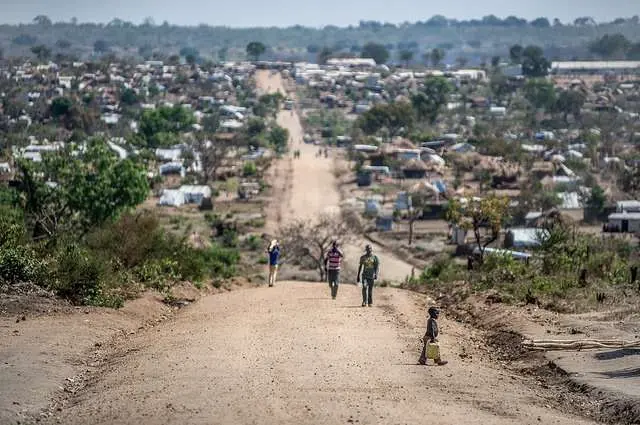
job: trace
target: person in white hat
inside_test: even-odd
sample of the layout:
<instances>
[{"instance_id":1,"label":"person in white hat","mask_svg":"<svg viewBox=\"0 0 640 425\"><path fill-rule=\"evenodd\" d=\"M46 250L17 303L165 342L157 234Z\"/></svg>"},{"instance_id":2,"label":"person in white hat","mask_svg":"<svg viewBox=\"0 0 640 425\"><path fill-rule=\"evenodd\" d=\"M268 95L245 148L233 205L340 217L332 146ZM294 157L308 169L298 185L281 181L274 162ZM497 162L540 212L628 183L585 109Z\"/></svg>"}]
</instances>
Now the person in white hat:
<instances>
[{"instance_id":1,"label":"person in white hat","mask_svg":"<svg viewBox=\"0 0 640 425\"><path fill-rule=\"evenodd\" d=\"M278 265L280 254L280 248L278 240L274 239L271 242L267 250L269 257L269 272L268 283L269 287L273 287L275 283L277 277Z\"/></svg>"}]
</instances>

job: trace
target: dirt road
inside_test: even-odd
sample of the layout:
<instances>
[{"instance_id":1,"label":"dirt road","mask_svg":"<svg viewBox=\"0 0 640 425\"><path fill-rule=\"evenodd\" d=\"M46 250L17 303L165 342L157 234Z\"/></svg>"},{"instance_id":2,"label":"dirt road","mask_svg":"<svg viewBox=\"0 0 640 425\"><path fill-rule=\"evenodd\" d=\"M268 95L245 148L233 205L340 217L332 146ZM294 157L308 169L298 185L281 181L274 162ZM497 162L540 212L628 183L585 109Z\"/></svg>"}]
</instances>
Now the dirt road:
<instances>
[{"instance_id":1,"label":"dirt road","mask_svg":"<svg viewBox=\"0 0 640 425\"><path fill-rule=\"evenodd\" d=\"M116 357L99 380L79 395L74 404L52 420L71 425L98 424L146 424L150 425L195 424L421 424L426 422L441 424L585 424L590 422L564 415L545 406L544 390L533 391L518 378L492 367L467 329L449 322L444 328L443 350L452 362L444 368L415 366L423 325L424 299L418 295L382 287L376 293L379 302L375 308L360 308L358 288L351 285L342 287L337 301L329 299L325 285L282 282L275 287L232 292L207 298L184 313L174 322L163 325L130 341L123 358ZM466 359L459 359L464 350Z\"/></svg>"},{"instance_id":2,"label":"dirt road","mask_svg":"<svg viewBox=\"0 0 640 425\"><path fill-rule=\"evenodd\" d=\"M277 117L278 124L288 129L291 137L292 143L291 149L300 151L301 157L295 160L287 159L282 161L278 172L281 178L287 181L288 193L283 194L281 218L283 223L294 219L313 220L322 212L336 213L340 211L340 195L334 173L334 162L332 158L317 157L318 147L311 144L302 143L304 134L298 113L294 111L282 110ZM380 280L396 281L403 281L406 277L411 275L412 267L378 245L371 244L381 261ZM360 239L357 243L347 244L344 248L346 259L346 267L350 268L352 272L357 268L358 259L364 252L365 244L370 243ZM257 74L258 85L272 92L279 91L286 93L280 74L271 75L267 72ZM276 187L280 188L283 184L276 183Z\"/></svg>"}]
</instances>

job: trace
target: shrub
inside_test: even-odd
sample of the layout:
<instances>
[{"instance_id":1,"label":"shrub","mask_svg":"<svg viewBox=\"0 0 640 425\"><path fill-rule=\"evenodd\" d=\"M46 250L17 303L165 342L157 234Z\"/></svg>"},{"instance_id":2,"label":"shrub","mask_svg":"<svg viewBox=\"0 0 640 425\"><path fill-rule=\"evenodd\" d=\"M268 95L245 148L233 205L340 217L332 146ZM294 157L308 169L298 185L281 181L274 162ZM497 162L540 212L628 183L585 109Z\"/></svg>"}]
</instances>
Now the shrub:
<instances>
[{"instance_id":1,"label":"shrub","mask_svg":"<svg viewBox=\"0 0 640 425\"><path fill-rule=\"evenodd\" d=\"M11 284L15 284L21 282L29 282L41 285L45 282L47 264L37 256L36 252L31 247L24 245L7 245L0 247L0 280Z\"/></svg>"},{"instance_id":2,"label":"shrub","mask_svg":"<svg viewBox=\"0 0 640 425\"><path fill-rule=\"evenodd\" d=\"M245 177L249 177L254 176L257 174L257 170L256 166L254 162L245 162L243 166L243 176Z\"/></svg>"},{"instance_id":3,"label":"shrub","mask_svg":"<svg viewBox=\"0 0 640 425\"><path fill-rule=\"evenodd\" d=\"M254 235L251 235L246 238L244 242L248 249L252 251L256 251L260 249L262 245L262 241L258 236Z\"/></svg>"},{"instance_id":4,"label":"shrub","mask_svg":"<svg viewBox=\"0 0 640 425\"><path fill-rule=\"evenodd\" d=\"M135 274L138 280L146 286L163 292L167 290L176 282L181 279L178 271L179 267L177 261L165 258L163 259L155 259L147 261L136 269Z\"/></svg>"},{"instance_id":5,"label":"shrub","mask_svg":"<svg viewBox=\"0 0 640 425\"><path fill-rule=\"evenodd\" d=\"M91 249L100 253L109 258L115 257L124 268L134 268L142 264L150 258L159 258L167 252L172 250L173 246L166 246L175 242L165 236L155 215L146 213L135 215L127 214L123 216L116 222L106 226L88 235L87 246Z\"/></svg>"},{"instance_id":6,"label":"shrub","mask_svg":"<svg viewBox=\"0 0 640 425\"><path fill-rule=\"evenodd\" d=\"M85 248L80 246L75 242L64 242L56 254L55 259L54 279L51 285L52 289L59 295L77 304L91 304L91 300L101 294L101 289L100 287L107 272L108 265L93 252Z\"/></svg>"}]
</instances>

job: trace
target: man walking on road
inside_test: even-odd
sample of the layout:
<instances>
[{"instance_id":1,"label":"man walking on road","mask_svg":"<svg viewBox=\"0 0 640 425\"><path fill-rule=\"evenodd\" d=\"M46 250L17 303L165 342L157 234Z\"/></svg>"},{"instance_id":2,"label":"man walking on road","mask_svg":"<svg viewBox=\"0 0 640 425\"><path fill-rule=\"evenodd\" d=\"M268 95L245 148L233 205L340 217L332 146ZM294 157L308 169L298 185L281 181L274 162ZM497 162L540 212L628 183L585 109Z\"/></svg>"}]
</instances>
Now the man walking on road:
<instances>
[{"instance_id":1,"label":"man walking on road","mask_svg":"<svg viewBox=\"0 0 640 425\"><path fill-rule=\"evenodd\" d=\"M327 273L328 280L331 291L331 297L335 300L337 295L339 282L339 277L342 259L344 256L342 252L338 247L338 242L334 240L332 243L332 247L327 254L325 258L325 269Z\"/></svg>"},{"instance_id":2,"label":"man walking on road","mask_svg":"<svg viewBox=\"0 0 640 425\"><path fill-rule=\"evenodd\" d=\"M373 255L371 245L367 245L365 249L365 255L361 256L358 270L357 281L362 283L362 296L363 298L362 307L368 306L371 307L373 298L372 295L374 284L378 277L379 267L379 261L377 256Z\"/></svg>"}]
</instances>

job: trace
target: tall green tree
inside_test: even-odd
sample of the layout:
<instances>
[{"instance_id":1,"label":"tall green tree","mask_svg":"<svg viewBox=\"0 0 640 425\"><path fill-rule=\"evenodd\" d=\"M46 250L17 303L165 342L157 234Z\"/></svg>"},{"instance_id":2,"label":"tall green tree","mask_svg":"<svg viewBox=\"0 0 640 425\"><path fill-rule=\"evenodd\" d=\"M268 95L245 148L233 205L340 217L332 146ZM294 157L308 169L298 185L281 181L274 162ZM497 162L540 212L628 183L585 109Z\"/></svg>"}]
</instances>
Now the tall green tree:
<instances>
[{"instance_id":1,"label":"tall green tree","mask_svg":"<svg viewBox=\"0 0 640 425\"><path fill-rule=\"evenodd\" d=\"M174 142L178 134L190 130L196 121L191 111L178 105L171 107L164 106L153 110L148 110L144 111L141 117L139 125L140 134L142 135L149 148L155 148L169 144Z\"/></svg>"},{"instance_id":2,"label":"tall green tree","mask_svg":"<svg viewBox=\"0 0 640 425\"><path fill-rule=\"evenodd\" d=\"M145 168L129 159L122 160L100 139L91 139L84 149L73 150L69 148L63 151L44 155L42 163L35 163L25 160L18 160L18 172L16 178L21 196L21 205L34 238L54 238L62 232L78 232L82 234L93 228L115 219L123 212L140 204L145 200L149 190Z\"/></svg>"},{"instance_id":3,"label":"tall green tree","mask_svg":"<svg viewBox=\"0 0 640 425\"><path fill-rule=\"evenodd\" d=\"M286 152L289 139L289 133L287 129L276 125L270 131L268 139L270 144L275 148L276 152L281 153Z\"/></svg>"},{"instance_id":4,"label":"tall green tree","mask_svg":"<svg viewBox=\"0 0 640 425\"><path fill-rule=\"evenodd\" d=\"M606 34L602 37L592 42L589 46L589 51L606 59L617 58L622 59L626 57L628 50L632 47L632 43L623 35L618 33L619 34Z\"/></svg>"},{"instance_id":5,"label":"tall green tree","mask_svg":"<svg viewBox=\"0 0 640 425\"><path fill-rule=\"evenodd\" d=\"M377 43L373 42L369 42L363 46L361 53L361 58L369 58L374 60L378 65L383 64L387 62L390 55L388 49L384 45Z\"/></svg>"},{"instance_id":6,"label":"tall green tree","mask_svg":"<svg viewBox=\"0 0 640 425\"><path fill-rule=\"evenodd\" d=\"M519 65L522 63L523 55L524 48L520 45L516 44L510 47L509 53L510 59L513 64L517 64Z\"/></svg>"},{"instance_id":7,"label":"tall green tree","mask_svg":"<svg viewBox=\"0 0 640 425\"><path fill-rule=\"evenodd\" d=\"M424 86L418 92L411 97L411 101L414 108L419 119L425 119L431 124L435 123L442 107L448 102L448 97L452 90L452 86L446 78L438 76L430 76L425 79Z\"/></svg>"},{"instance_id":8,"label":"tall green tree","mask_svg":"<svg viewBox=\"0 0 640 425\"><path fill-rule=\"evenodd\" d=\"M585 93L575 90L565 90L560 93L556 102L556 110L564 115L565 122L570 114L575 118L579 118L581 115L581 111L586 99Z\"/></svg>"},{"instance_id":9,"label":"tall green tree","mask_svg":"<svg viewBox=\"0 0 640 425\"><path fill-rule=\"evenodd\" d=\"M389 138L393 138L399 134L402 129L409 130L413 127L415 117L415 113L411 105L407 102L395 102L388 104L382 104L376 105L361 116L357 122L357 126L366 134L373 135L384 129L388 132Z\"/></svg>"},{"instance_id":10,"label":"tall green tree","mask_svg":"<svg viewBox=\"0 0 640 425\"><path fill-rule=\"evenodd\" d=\"M446 53L443 49L439 48L435 48L431 50L430 55L430 60L434 68L438 68L444 59L446 55Z\"/></svg>"},{"instance_id":11,"label":"tall green tree","mask_svg":"<svg viewBox=\"0 0 640 425\"><path fill-rule=\"evenodd\" d=\"M317 63L320 65L326 65L327 62L331 57L333 53L331 49L330 48L325 46L326 47L321 48L317 54Z\"/></svg>"},{"instance_id":12,"label":"tall green tree","mask_svg":"<svg viewBox=\"0 0 640 425\"><path fill-rule=\"evenodd\" d=\"M401 50L399 53L399 58L404 64L406 69L409 65L414 56L414 52L410 50Z\"/></svg>"},{"instance_id":13,"label":"tall green tree","mask_svg":"<svg viewBox=\"0 0 640 425\"><path fill-rule=\"evenodd\" d=\"M524 88L524 95L534 108L539 109L551 110L555 106L557 97L553 83L550 82L543 79L533 79L528 80Z\"/></svg>"},{"instance_id":14,"label":"tall green tree","mask_svg":"<svg viewBox=\"0 0 640 425\"><path fill-rule=\"evenodd\" d=\"M266 52L266 47L262 42L254 41L247 44L246 49L247 56L254 61L258 61L260 57Z\"/></svg>"},{"instance_id":15,"label":"tall green tree","mask_svg":"<svg viewBox=\"0 0 640 425\"><path fill-rule=\"evenodd\" d=\"M44 45L36 45L38 46L34 46L30 49L32 53L36 56L39 61L45 61L49 59L50 59L51 55L52 52L50 48Z\"/></svg>"},{"instance_id":16,"label":"tall green tree","mask_svg":"<svg viewBox=\"0 0 640 425\"><path fill-rule=\"evenodd\" d=\"M523 50L522 57L522 72L524 76L536 78L548 76L551 65L550 61L544 56L544 52L541 47L532 45L527 47Z\"/></svg>"}]
</instances>

